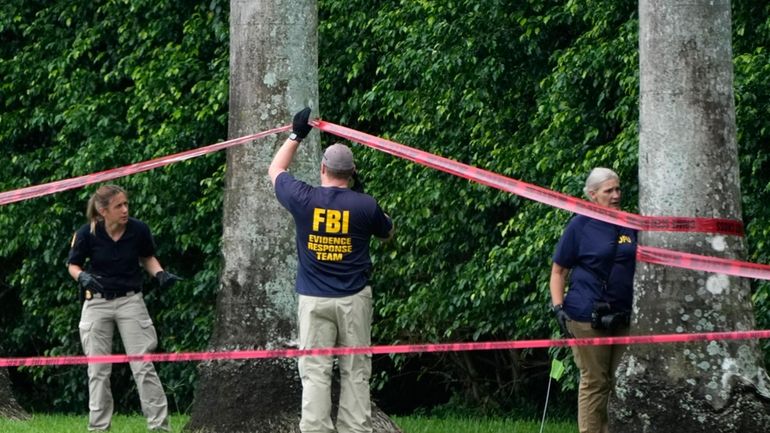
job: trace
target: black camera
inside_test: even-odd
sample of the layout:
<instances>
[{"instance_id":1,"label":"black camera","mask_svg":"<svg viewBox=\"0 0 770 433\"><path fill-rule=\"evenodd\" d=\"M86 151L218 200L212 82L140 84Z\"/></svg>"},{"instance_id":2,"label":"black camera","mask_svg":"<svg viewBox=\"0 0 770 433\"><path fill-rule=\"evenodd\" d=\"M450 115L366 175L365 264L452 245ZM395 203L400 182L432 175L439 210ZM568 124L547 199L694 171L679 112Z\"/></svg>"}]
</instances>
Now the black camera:
<instances>
[{"instance_id":1,"label":"black camera","mask_svg":"<svg viewBox=\"0 0 770 433\"><path fill-rule=\"evenodd\" d=\"M592 328L602 330L614 330L622 326L629 326L630 322L630 314L627 312L613 312L609 303L603 302L596 302L591 315L591 324Z\"/></svg>"}]
</instances>

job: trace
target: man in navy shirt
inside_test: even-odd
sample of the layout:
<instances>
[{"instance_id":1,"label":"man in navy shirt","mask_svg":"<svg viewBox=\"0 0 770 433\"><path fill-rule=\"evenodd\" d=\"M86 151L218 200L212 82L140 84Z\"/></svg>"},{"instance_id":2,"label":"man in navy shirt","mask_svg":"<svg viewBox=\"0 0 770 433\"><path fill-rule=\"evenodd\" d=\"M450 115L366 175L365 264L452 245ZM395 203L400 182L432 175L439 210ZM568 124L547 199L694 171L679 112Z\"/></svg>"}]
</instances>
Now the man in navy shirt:
<instances>
[{"instance_id":1,"label":"man in navy shirt","mask_svg":"<svg viewBox=\"0 0 770 433\"><path fill-rule=\"evenodd\" d=\"M296 226L296 241L299 263L296 284L298 296L298 313L300 348L371 346L372 291L369 281L372 265L369 254L369 242L372 236L385 240L392 236L394 225L371 196L350 190L348 184L355 170L352 152L346 145L336 143L325 150L320 170L321 187L315 187L296 179L287 171L300 142L313 128L308 124L310 109L306 108L294 116L292 133L277 152L269 168L269 174L279 201L291 214ZM331 388L333 359L329 356L299 357L298 365L303 387L300 431L323 433L359 433L372 431L369 381L371 374L371 357L367 355L348 355L339 357L341 389L336 429L331 420Z\"/></svg>"},{"instance_id":2,"label":"man in navy shirt","mask_svg":"<svg viewBox=\"0 0 770 433\"><path fill-rule=\"evenodd\" d=\"M578 215L570 220L554 252L550 281L550 290L554 314L564 334L580 338L618 336L628 335L628 320L632 305L637 240L636 231L584 216ZM581 433L597 433L606 432L608 428L607 404L613 381L615 371L625 346L618 345L598 346L572 346L575 363L581 371L578 400L578 426ZM615 172L606 168L595 168L587 178L584 192L593 203L619 210L621 196L619 178ZM569 289L565 295L567 276L569 276Z\"/></svg>"}]
</instances>

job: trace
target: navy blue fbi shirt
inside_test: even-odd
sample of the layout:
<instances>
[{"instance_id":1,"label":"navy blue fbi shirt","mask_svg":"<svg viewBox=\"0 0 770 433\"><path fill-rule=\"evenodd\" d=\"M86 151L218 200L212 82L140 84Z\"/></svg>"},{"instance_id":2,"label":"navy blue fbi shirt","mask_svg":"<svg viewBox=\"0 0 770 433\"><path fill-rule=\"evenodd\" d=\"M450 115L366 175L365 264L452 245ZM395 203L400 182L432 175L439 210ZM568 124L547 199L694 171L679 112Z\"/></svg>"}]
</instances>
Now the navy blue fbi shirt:
<instances>
[{"instance_id":1,"label":"navy blue fbi shirt","mask_svg":"<svg viewBox=\"0 0 770 433\"><path fill-rule=\"evenodd\" d=\"M125 232L116 242L107 234L103 221L96 224L95 233L90 233L90 224L85 224L74 235L69 254L68 263L80 266L83 270L87 259L90 261L88 270L104 287L105 291L117 293L141 290L143 281L143 271L139 261L140 257L147 258L155 255L155 244L150 229L144 222L130 217L127 222Z\"/></svg>"},{"instance_id":2,"label":"navy blue fbi shirt","mask_svg":"<svg viewBox=\"0 0 770 433\"><path fill-rule=\"evenodd\" d=\"M591 320L591 314L594 302L608 302L614 311L631 311L633 297L633 282L636 260L637 234L635 230L626 228L577 214L570 220L554 252L553 261L564 268L571 268L569 286L563 305L564 310L572 320L587 322Z\"/></svg>"},{"instance_id":3,"label":"navy blue fbi shirt","mask_svg":"<svg viewBox=\"0 0 770 433\"><path fill-rule=\"evenodd\" d=\"M339 187L314 187L295 179L289 172L281 172L276 179L275 190L277 199L293 216L296 226L296 242L299 263L296 284L297 293L310 296L327 297L340 297L355 294L367 286L372 264L369 254L369 243L372 237L387 238L393 224L371 196Z\"/></svg>"}]
</instances>

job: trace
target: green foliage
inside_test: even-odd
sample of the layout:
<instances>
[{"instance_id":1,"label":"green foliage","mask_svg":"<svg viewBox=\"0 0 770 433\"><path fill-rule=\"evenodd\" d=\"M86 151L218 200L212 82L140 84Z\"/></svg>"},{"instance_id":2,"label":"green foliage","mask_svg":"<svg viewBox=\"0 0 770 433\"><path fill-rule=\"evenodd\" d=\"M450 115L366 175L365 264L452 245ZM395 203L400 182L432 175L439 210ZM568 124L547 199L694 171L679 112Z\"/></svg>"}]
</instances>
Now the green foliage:
<instances>
[{"instance_id":1,"label":"green foliage","mask_svg":"<svg viewBox=\"0 0 770 433\"><path fill-rule=\"evenodd\" d=\"M578 196L586 174L593 166L612 166L623 178L625 209L636 212L637 193L638 63L637 2L606 0L574 1L406 1L320 0L320 113L324 118L491 171ZM228 89L228 2L123 0L91 1L6 0L0 14L0 148L6 155L0 168L0 190L4 191L104 170L220 141L226 137ZM392 242L375 247L376 340L381 343L547 338L558 334L547 307L550 254L570 214L359 146L355 150L366 187L395 219L399 234ZM160 262L186 279L167 292L150 292L146 299L161 339L159 351L190 351L204 348L212 328L214 296L218 282L224 154L215 154L118 180L130 193L132 214L148 222L155 232ZM4 356L79 354L77 288L64 269L71 234L81 223L90 187L0 207L0 297L5 308L0 320L0 352ZM751 261L768 263L770 168L768 157L770 81L770 7L759 2L733 2L736 105L748 254ZM448 408L484 407L488 413L509 412L534 389L543 389L550 358L572 359L564 348L548 352L453 353L439 358L439 368L456 395ZM13 377L29 391L18 394L27 408L83 411L87 394L84 367L21 369ZM196 375L194 363L158 364L174 410L187 411ZM752 282L759 328L770 328L770 284ZM137 404L127 367L116 365L113 380L120 406ZM575 387L577 370L570 362L562 387Z\"/></svg>"},{"instance_id":2,"label":"green foliage","mask_svg":"<svg viewBox=\"0 0 770 433\"><path fill-rule=\"evenodd\" d=\"M4 78L1 88L0 144L8 156L0 169L0 189L7 190L78 176L174 153L225 139L226 132L228 77L228 3L220 0L208 3L134 0L126 1L6 2L0 14L0 73ZM160 336L160 351L196 351L206 346L213 319L212 303L217 286L224 155L220 153L115 181L129 190L132 214L148 223L154 231L162 264L187 279L167 292L150 294L146 299ZM64 268L72 232L85 222L83 211L94 186L0 207L0 236L8 241L0 245L8 317L4 315L0 346L4 355L60 355L81 353L77 327L79 312L76 287ZM43 409L82 410L87 394L84 368L24 369L36 397L24 406ZM183 411L189 403L196 374L195 364L159 365L172 405ZM117 368L113 383L123 388L132 386L128 369ZM122 404L136 402L135 392L115 394ZM157 285L148 279L147 288Z\"/></svg>"},{"instance_id":3,"label":"green foliage","mask_svg":"<svg viewBox=\"0 0 770 433\"><path fill-rule=\"evenodd\" d=\"M330 2L321 32L322 52L335 52L335 57L321 59L321 80L327 92L344 89L344 98L322 106L322 114L420 149L575 195L588 169L599 164L617 168L629 185L627 203L635 202L636 133L637 69L635 4L619 2L547 2L457 1L453 2L382 2L376 11L355 3ZM357 151L368 187L394 217L399 231L394 242L378 251L376 333L382 341L454 341L537 338L555 335L556 328L550 316L547 284L552 249L569 214L439 172L368 150ZM501 361L485 354L449 355L446 364L471 398L493 395L500 402L525 396L526 366L538 358L526 351ZM339 62L349 65L346 77L336 73Z\"/></svg>"},{"instance_id":4,"label":"green foliage","mask_svg":"<svg viewBox=\"0 0 770 433\"><path fill-rule=\"evenodd\" d=\"M743 213L746 226L746 237L749 261L770 264L770 210L767 205L770 200L770 99L770 52L767 47L770 40L770 5L751 4L743 2L733 2L735 75L736 117L740 164ZM754 280L752 284L755 313L758 329L770 329L770 282ZM764 340L766 365L770 368L770 340Z\"/></svg>"},{"instance_id":5,"label":"green foliage","mask_svg":"<svg viewBox=\"0 0 770 433\"><path fill-rule=\"evenodd\" d=\"M321 112L325 117L423 150L579 197L585 176L595 165L614 168L623 180L625 210L637 212L638 78L638 30L637 3L605 0L556 2L380 1L373 7L369 1L321 1ZM550 256L569 214L362 147L355 150L368 189L395 219L398 231L395 241L376 250L376 336L382 343L544 338L558 334L547 308ZM743 175L751 259L768 263L762 239L767 239L768 218L760 197L768 193L767 140L767 61L764 48L768 39L768 6L747 2L736 2L736 75L739 122ZM527 385L543 372L543 354L527 351L506 358L482 353L445 355L442 365L452 389L480 406L516 406L518 398L529 398ZM759 283L755 296L760 326L767 328L768 286ZM569 362L565 387L573 389L577 381L575 365ZM551 350L549 356L571 359L566 349Z\"/></svg>"}]
</instances>

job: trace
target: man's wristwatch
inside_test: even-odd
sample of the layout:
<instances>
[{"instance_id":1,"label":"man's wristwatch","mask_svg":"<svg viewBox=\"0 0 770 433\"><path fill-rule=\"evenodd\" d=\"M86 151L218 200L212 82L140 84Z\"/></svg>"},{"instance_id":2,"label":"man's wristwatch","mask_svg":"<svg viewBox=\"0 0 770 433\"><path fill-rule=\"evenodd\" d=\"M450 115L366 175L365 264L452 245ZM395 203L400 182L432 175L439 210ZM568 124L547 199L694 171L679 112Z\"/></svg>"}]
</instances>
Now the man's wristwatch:
<instances>
[{"instance_id":1,"label":"man's wristwatch","mask_svg":"<svg viewBox=\"0 0 770 433\"><path fill-rule=\"evenodd\" d=\"M301 140L296 133L292 132L289 136L289 140L298 141L296 142L301 142L302 138Z\"/></svg>"},{"instance_id":2,"label":"man's wristwatch","mask_svg":"<svg viewBox=\"0 0 770 433\"><path fill-rule=\"evenodd\" d=\"M552 305L552 312L556 312L563 309L563 305L562 304L558 304L556 305Z\"/></svg>"}]
</instances>

